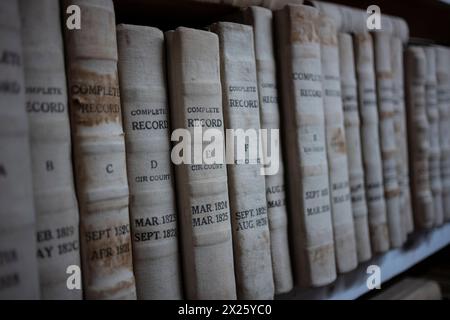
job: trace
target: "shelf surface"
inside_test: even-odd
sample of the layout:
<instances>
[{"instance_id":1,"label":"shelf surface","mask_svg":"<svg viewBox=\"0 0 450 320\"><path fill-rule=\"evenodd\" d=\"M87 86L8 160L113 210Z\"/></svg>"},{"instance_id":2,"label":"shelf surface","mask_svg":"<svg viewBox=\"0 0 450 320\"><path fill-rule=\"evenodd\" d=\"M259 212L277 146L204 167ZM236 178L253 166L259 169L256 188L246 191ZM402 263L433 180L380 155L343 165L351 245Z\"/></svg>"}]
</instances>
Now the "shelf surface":
<instances>
[{"instance_id":1,"label":"shelf surface","mask_svg":"<svg viewBox=\"0 0 450 320\"><path fill-rule=\"evenodd\" d=\"M355 299L368 292L369 290L366 283L371 274L366 272L369 265L376 265L380 267L381 277L381 288L383 288L383 283L400 274L441 249L450 244L450 222L444 225L429 231L416 232L410 236L407 243L401 248L391 250L384 254L378 255L374 257L370 260L358 266L357 269L345 274L339 275L337 280L330 285L321 288L301 289L295 289L290 293L278 296L277 299L330 299L332 300Z\"/></svg>"}]
</instances>

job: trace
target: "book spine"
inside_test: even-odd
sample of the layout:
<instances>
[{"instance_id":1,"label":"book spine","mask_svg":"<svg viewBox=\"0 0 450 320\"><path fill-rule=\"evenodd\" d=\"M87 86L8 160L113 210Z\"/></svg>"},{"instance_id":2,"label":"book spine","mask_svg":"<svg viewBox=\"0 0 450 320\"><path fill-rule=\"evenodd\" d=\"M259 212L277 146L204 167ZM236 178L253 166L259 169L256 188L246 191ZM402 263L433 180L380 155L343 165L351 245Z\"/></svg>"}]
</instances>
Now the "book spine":
<instances>
[{"instance_id":1,"label":"book spine","mask_svg":"<svg viewBox=\"0 0 450 320\"><path fill-rule=\"evenodd\" d=\"M129 199L126 169L124 136L122 126L119 83L117 71L117 50L114 8L111 0L74 0L65 2L61 11L65 12L68 5L78 5L82 11L81 30L70 30L64 27L65 33L70 106L76 187L80 211L80 234L84 291L86 299L136 299L136 292L132 264L132 249L128 208Z\"/></svg>"},{"instance_id":2,"label":"book spine","mask_svg":"<svg viewBox=\"0 0 450 320\"><path fill-rule=\"evenodd\" d=\"M321 55L323 94L326 134L326 144L330 189L330 196L337 269L340 274L355 269L358 263L356 250L355 235L349 181L346 138L345 133L341 91L339 63L339 53L337 32L334 20L322 12L317 22L321 45Z\"/></svg>"},{"instance_id":3,"label":"book spine","mask_svg":"<svg viewBox=\"0 0 450 320\"><path fill-rule=\"evenodd\" d=\"M36 1L20 0L24 54L26 105L30 128L31 151L34 197L37 219L37 237L38 245L37 252L40 276L41 295L42 299L82 299L82 291L78 289L69 290L66 284L67 278L66 269L72 265L80 266L79 239L79 213L74 187L71 151L71 141L69 119L67 104L67 90L59 6L59 2L48 0L40 0Z\"/></svg>"},{"instance_id":4,"label":"book spine","mask_svg":"<svg viewBox=\"0 0 450 320\"><path fill-rule=\"evenodd\" d=\"M198 130L215 129L216 133L224 134L223 124L222 93L220 78L219 51L218 36L210 32L180 27L174 31L166 32L168 48L168 72L169 80L171 127L177 131L172 133L172 141L177 141L176 132L183 131L188 137L175 145L172 151L172 160L182 152L187 161L175 163L176 188L179 214L179 224L181 236L185 290L186 299L236 299L236 289L233 263L233 253L226 165L222 162L207 163L203 161L193 163L192 158L196 158L196 154L190 150L209 145L208 141L195 141L191 137ZM184 144L185 148L180 151L179 147Z\"/></svg>"},{"instance_id":5,"label":"book spine","mask_svg":"<svg viewBox=\"0 0 450 320\"><path fill-rule=\"evenodd\" d=\"M133 244L133 264L136 281L137 297L144 300L165 299L182 299L178 253L178 241L177 218L173 178L170 155L170 135L167 93L166 86L164 34L159 30L154 28L128 25L118 25L117 32L119 63L119 73L127 159L128 180L130 191L130 215Z\"/></svg>"},{"instance_id":6,"label":"book spine","mask_svg":"<svg viewBox=\"0 0 450 320\"><path fill-rule=\"evenodd\" d=\"M428 164L429 154L429 150L428 123L425 104L426 102L425 91L427 67L426 62L426 57L423 48L417 47L409 47L406 52L406 91L408 114L409 149L411 154L412 178L412 190L414 205L414 210L415 224L421 228L432 228L434 219L433 206L433 201L430 189L429 178L429 168Z\"/></svg>"},{"instance_id":7,"label":"book spine","mask_svg":"<svg viewBox=\"0 0 450 320\"><path fill-rule=\"evenodd\" d=\"M368 210L369 228L373 253L379 253L389 250L389 235L387 225L386 206L384 196L383 176L379 132L378 128L379 124L377 106L372 37L367 33L359 33L354 35L355 58L355 62L358 84L358 98L361 121L361 134L363 161L365 176L365 187Z\"/></svg>"},{"instance_id":8,"label":"book spine","mask_svg":"<svg viewBox=\"0 0 450 320\"><path fill-rule=\"evenodd\" d=\"M394 123L396 138L397 152L396 156L397 166L397 174L400 192L400 211L404 226L403 230L406 239L407 234L412 232L414 228L413 221L411 202L409 174L408 143L406 125L405 99L404 96L404 74L403 45L402 40L398 37L391 37L391 57L393 77L393 95L394 117Z\"/></svg>"},{"instance_id":9,"label":"book spine","mask_svg":"<svg viewBox=\"0 0 450 320\"><path fill-rule=\"evenodd\" d=\"M391 247L400 247L405 242L400 212L399 201L399 187L397 177L396 155L397 151L394 126L393 89L393 83L390 44L391 35L386 32L377 32L373 34L374 42L375 70L379 121L380 141L382 160L384 191L389 232L390 243Z\"/></svg>"},{"instance_id":10,"label":"book spine","mask_svg":"<svg viewBox=\"0 0 450 320\"><path fill-rule=\"evenodd\" d=\"M442 193L444 208L444 217L445 221L450 221L450 71L448 67L450 63L450 58L446 48L440 46L436 48L436 65L437 87L437 100L439 112L439 132L441 152L441 171Z\"/></svg>"},{"instance_id":11,"label":"book spine","mask_svg":"<svg viewBox=\"0 0 450 320\"><path fill-rule=\"evenodd\" d=\"M271 10L259 7L250 7L246 12L248 21L253 26L257 76L260 108L261 129L267 129L267 139L263 146L267 146L271 140L274 130L280 130L280 115L276 73L275 55L273 46L274 38L272 24L273 20ZM276 294L289 292L293 287L293 281L288 240L288 227L286 201L283 158L281 147L281 143L278 142L279 151L278 158L278 171L274 174L268 174L265 178L267 205L267 213L269 221L273 276ZM268 147L264 152L265 157L268 153ZM268 164L267 157L263 163ZM270 150L272 156L274 151ZM275 154L273 158L277 159Z\"/></svg>"},{"instance_id":12,"label":"book spine","mask_svg":"<svg viewBox=\"0 0 450 320\"><path fill-rule=\"evenodd\" d=\"M436 66L436 62L435 49L432 47L424 47L426 62L425 102L425 106L428 123L428 132L429 154L428 162L429 168L430 187L433 198L434 226L439 226L443 224L444 218L443 214L442 189L440 166L439 124L439 112L437 104L437 89Z\"/></svg>"},{"instance_id":13,"label":"book spine","mask_svg":"<svg viewBox=\"0 0 450 320\"><path fill-rule=\"evenodd\" d=\"M320 44L317 27L318 11L314 7L287 5L284 9L277 11L275 17L277 37L277 61L279 65L284 128L283 133L284 148L287 158L289 193L291 239L293 247L294 273L297 283L302 286L323 286L336 280L336 270L331 216L327 158L326 154L325 123L323 104Z\"/></svg>"},{"instance_id":14,"label":"book spine","mask_svg":"<svg viewBox=\"0 0 450 320\"><path fill-rule=\"evenodd\" d=\"M259 100L256 75L256 66L254 48L253 28L247 25L225 22L220 22L211 26L211 30L217 34L219 38L224 121L226 130L227 153L233 152L233 155L226 155L234 162L227 167L228 175L228 189L230 204L237 292L238 299L273 299L274 293L274 287L270 247L270 238L267 214L267 204L265 190L265 178L262 174L262 168L258 143L260 127ZM243 136L248 136L248 141L241 144L235 140L240 137L237 130L243 130Z\"/></svg>"},{"instance_id":15,"label":"book spine","mask_svg":"<svg viewBox=\"0 0 450 320\"><path fill-rule=\"evenodd\" d=\"M364 175L360 129L361 128L358 108L357 85L356 78L354 53L352 39L351 35L346 33L339 33L338 37L341 86L342 103L344 116L345 134L347 150L349 179L356 245L358 262L363 262L369 260L372 255L370 241L368 222L368 211L367 207L364 183Z\"/></svg>"},{"instance_id":16,"label":"book spine","mask_svg":"<svg viewBox=\"0 0 450 320\"><path fill-rule=\"evenodd\" d=\"M21 30L18 1L14 0L0 1L0 167L0 299L39 299L39 277L36 253L35 213L33 198L31 164L28 122L26 112Z\"/></svg>"}]
</instances>

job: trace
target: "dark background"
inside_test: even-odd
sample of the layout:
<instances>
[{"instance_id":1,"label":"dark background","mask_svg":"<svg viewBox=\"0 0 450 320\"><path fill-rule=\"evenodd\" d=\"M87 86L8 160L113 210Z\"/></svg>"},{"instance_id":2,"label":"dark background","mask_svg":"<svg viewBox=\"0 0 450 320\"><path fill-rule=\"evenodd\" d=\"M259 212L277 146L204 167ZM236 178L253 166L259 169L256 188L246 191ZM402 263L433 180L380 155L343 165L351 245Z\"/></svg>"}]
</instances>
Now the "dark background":
<instances>
[{"instance_id":1,"label":"dark background","mask_svg":"<svg viewBox=\"0 0 450 320\"><path fill-rule=\"evenodd\" d=\"M238 10L238 8L223 4L203 2L198 0L114 0L117 23L126 23L146 25L158 27L164 30L169 30L181 25L191 27L201 28L219 20L223 17ZM370 5L378 5L383 13L402 17L407 21L410 31L410 37L428 39L438 44L450 45L450 5L437 0L327 0L331 2L356 7L365 10Z\"/></svg>"}]
</instances>

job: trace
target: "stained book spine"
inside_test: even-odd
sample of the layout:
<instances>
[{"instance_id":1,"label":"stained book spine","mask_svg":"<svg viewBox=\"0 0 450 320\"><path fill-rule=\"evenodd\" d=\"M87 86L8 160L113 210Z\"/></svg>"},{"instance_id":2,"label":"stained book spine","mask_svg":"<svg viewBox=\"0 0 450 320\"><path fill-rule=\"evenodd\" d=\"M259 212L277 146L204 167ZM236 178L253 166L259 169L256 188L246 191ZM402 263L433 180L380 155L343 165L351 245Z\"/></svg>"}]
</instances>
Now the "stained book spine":
<instances>
[{"instance_id":1,"label":"stained book spine","mask_svg":"<svg viewBox=\"0 0 450 320\"><path fill-rule=\"evenodd\" d=\"M393 86L390 44L391 35L389 33L382 31L373 34L374 42L375 69L377 94L380 140L383 173L384 191L385 200L390 242L391 247L399 247L404 243L405 239L399 203L399 187L397 179L397 167L396 158L397 150L394 126Z\"/></svg>"},{"instance_id":2,"label":"stained book spine","mask_svg":"<svg viewBox=\"0 0 450 320\"><path fill-rule=\"evenodd\" d=\"M24 54L26 97L26 104L30 128L31 150L34 196L37 218L38 259L40 276L41 298L46 299L82 299L82 290L69 290L66 283L67 279L66 268L72 265L80 266L79 239L79 213L74 187L71 151L71 143L69 119L67 104L67 91L59 6L59 2L50 0L20 0Z\"/></svg>"},{"instance_id":3,"label":"stained book spine","mask_svg":"<svg viewBox=\"0 0 450 320\"><path fill-rule=\"evenodd\" d=\"M433 198L434 226L439 226L443 224L444 218L443 214L442 189L440 166L439 124L439 112L437 104L437 89L436 66L436 60L435 49L432 47L424 47L426 62L425 102L425 106L428 123L428 130L429 156L428 160L430 187Z\"/></svg>"},{"instance_id":4,"label":"stained book spine","mask_svg":"<svg viewBox=\"0 0 450 320\"><path fill-rule=\"evenodd\" d=\"M361 121L361 134L363 161L365 176L365 187L368 210L369 227L372 249L374 253L380 253L389 250L389 235L387 225L386 206L384 196L383 176L379 132L378 125L379 125L375 79L373 51L373 43L370 34L366 33L359 33L354 36L355 58L355 62L358 85L358 98Z\"/></svg>"},{"instance_id":5,"label":"stained book spine","mask_svg":"<svg viewBox=\"0 0 450 320\"><path fill-rule=\"evenodd\" d=\"M250 7L244 13L245 22L253 26L257 76L260 108L261 129L267 129L267 138L263 146L268 146L274 134L274 130L280 130L280 116L276 74L276 70L273 41L272 14L270 10L259 7ZM265 178L267 205L267 213L269 221L273 276L276 294L288 292L293 288L293 281L288 240L288 227L286 201L283 159L280 142L278 142L279 154L274 154L275 150L270 150L271 157L278 163L278 172L268 172ZM268 154L269 148L264 151L264 155ZM263 162L268 164L268 158Z\"/></svg>"},{"instance_id":6,"label":"stained book spine","mask_svg":"<svg viewBox=\"0 0 450 320\"><path fill-rule=\"evenodd\" d=\"M440 47L436 47L436 65L437 87L437 100L439 112L439 132L441 152L441 171L442 193L444 208L444 217L445 221L450 221L450 70L448 66L450 65L450 57L447 48L439 46Z\"/></svg>"},{"instance_id":7,"label":"stained book spine","mask_svg":"<svg viewBox=\"0 0 450 320\"><path fill-rule=\"evenodd\" d=\"M128 188L125 157L125 146L122 126L117 59L116 31L113 4L111 0L99 0L93 1L78 0L64 2L63 13L70 4L78 5L83 13L81 21L81 30L73 30L65 29L69 94L77 194L80 208L80 235L84 291L86 299L136 299L136 292L132 264L132 249L128 209Z\"/></svg>"},{"instance_id":8,"label":"stained book spine","mask_svg":"<svg viewBox=\"0 0 450 320\"><path fill-rule=\"evenodd\" d=\"M300 5L288 5L276 13L275 18L276 23L278 58L283 110L282 114L284 126L283 133L284 148L287 158L290 210L294 273L297 283L304 286L319 286L328 284L336 279L336 271L332 225L330 207L330 198L325 133L325 119L323 105L322 78L320 44L317 27L318 12L316 8Z\"/></svg>"},{"instance_id":9,"label":"stained book spine","mask_svg":"<svg viewBox=\"0 0 450 320\"><path fill-rule=\"evenodd\" d=\"M355 235L349 182L349 178L347 156L347 150L342 102L339 63L339 53L337 33L334 20L321 12L320 17L317 21L321 45L321 53L323 94L326 134L326 143L330 189L330 196L337 269L339 273L344 273L354 269L358 263L356 250Z\"/></svg>"},{"instance_id":10,"label":"stained book spine","mask_svg":"<svg viewBox=\"0 0 450 320\"><path fill-rule=\"evenodd\" d=\"M412 170L412 192L414 204L413 206L414 210L415 223L418 227L425 228L431 228L434 220L433 205L433 201L430 189L428 160L429 156L428 123L425 104L426 61L426 57L423 48L417 47L409 47L406 52L406 92L408 116L408 134L410 155Z\"/></svg>"},{"instance_id":11,"label":"stained book spine","mask_svg":"<svg viewBox=\"0 0 450 320\"><path fill-rule=\"evenodd\" d=\"M270 238L267 214L267 204L265 190L265 183L261 163L260 153L251 150L258 151L258 142L260 126L259 100L256 76L256 66L254 49L253 28L246 25L227 22L220 22L211 26L211 30L217 34L219 38L223 100L223 108L225 127L228 131L226 137L227 153L234 151L234 155L227 155L234 162L227 167L228 175L228 183L232 228L237 293L238 299L272 299L274 295L274 288L270 246ZM245 144L238 145L234 134L229 134L230 130L250 132L249 139Z\"/></svg>"},{"instance_id":12,"label":"stained book spine","mask_svg":"<svg viewBox=\"0 0 450 320\"><path fill-rule=\"evenodd\" d=\"M172 170L170 155L170 133L165 71L165 58L164 35L160 30L154 28L128 25L118 25L117 30L121 97L127 155L127 168L130 193L130 215L133 244L133 263L136 280L137 298L142 299L180 299L182 295L178 255L178 244L177 218Z\"/></svg>"},{"instance_id":13,"label":"stained book spine","mask_svg":"<svg viewBox=\"0 0 450 320\"><path fill-rule=\"evenodd\" d=\"M18 1L14 0L0 1L0 167L0 292L0 299L38 299L40 295L39 290L39 283L38 264L36 254L35 211L33 198L31 164L28 121L26 113L25 93L21 36L21 30Z\"/></svg>"},{"instance_id":14,"label":"stained book spine","mask_svg":"<svg viewBox=\"0 0 450 320\"><path fill-rule=\"evenodd\" d=\"M391 37L391 57L393 77L393 95L394 117L394 122L397 150L396 156L398 181L400 192L400 210L404 227L403 229L405 238L414 229L411 202L409 175L408 141L407 137L406 122L405 99L404 94L404 77L403 44L401 39L397 37Z\"/></svg>"},{"instance_id":15,"label":"stained book spine","mask_svg":"<svg viewBox=\"0 0 450 320\"><path fill-rule=\"evenodd\" d=\"M341 91L344 116L345 132L348 162L349 180L356 244L358 262L363 262L369 260L372 255L371 251L368 221L368 213L364 183L364 173L360 132L360 120L358 108L357 85L356 78L354 53L352 39L351 35L344 33L340 33L338 37L339 47L339 55L341 82Z\"/></svg>"},{"instance_id":16,"label":"stained book spine","mask_svg":"<svg viewBox=\"0 0 450 320\"><path fill-rule=\"evenodd\" d=\"M219 44L217 35L210 32L180 27L174 31L166 32L168 48L168 70L170 94L171 126L176 132L172 134L172 141L183 140L172 148L172 161L177 156L184 157L185 162L175 160L176 185L182 248L185 294L187 299L236 299L236 290L233 260L233 253L226 165L222 162L207 163L197 158L195 150L200 148L200 158L204 146L208 146L210 141L194 140L199 139L197 133L201 130L212 129L224 135L222 104L222 92L220 79ZM175 134L181 130L193 138L186 141ZM185 149L179 146L184 143Z\"/></svg>"}]
</instances>

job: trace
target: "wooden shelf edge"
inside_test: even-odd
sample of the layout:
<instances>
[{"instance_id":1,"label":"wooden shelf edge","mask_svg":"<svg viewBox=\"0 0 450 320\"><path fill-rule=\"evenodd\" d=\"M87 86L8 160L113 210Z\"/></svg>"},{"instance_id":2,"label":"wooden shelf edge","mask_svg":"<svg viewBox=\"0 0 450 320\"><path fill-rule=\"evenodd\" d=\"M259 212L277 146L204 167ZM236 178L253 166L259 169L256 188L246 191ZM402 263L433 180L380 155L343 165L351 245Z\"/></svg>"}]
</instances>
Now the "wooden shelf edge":
<instances>
[{"instance_id":1,"label":"wooden shelf edge","mask_svg":"<svg viewBox=\"0 0 450 320\"><path fill-rule=\"evenodd\" d=\"M361 264L354 270L348 273L340 275L336 281L328 286L319 288L303 289L297 288L287 294L277 296L276 299L312 299L343 300L356 299L369 291L366 283L370 274L366 272L369 265L376 265L380 267L382 284L380 285L383 289L383 283L402 273L441 249L450 244L450 222L440 227L427 231L418 232L412 235L404 247L391 250L385 254L377 255L367 262Z\"/></svg>"}]
</instances>

